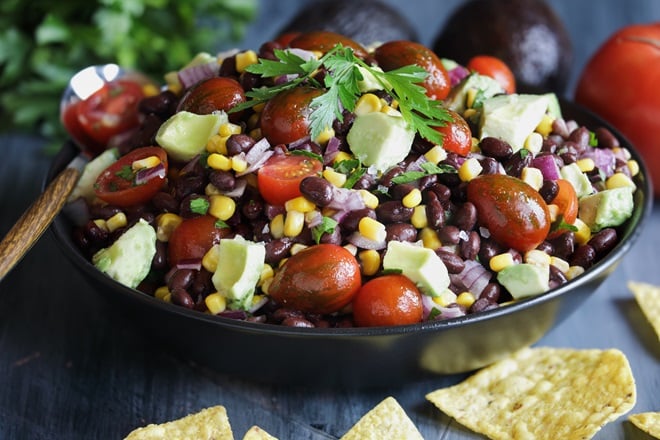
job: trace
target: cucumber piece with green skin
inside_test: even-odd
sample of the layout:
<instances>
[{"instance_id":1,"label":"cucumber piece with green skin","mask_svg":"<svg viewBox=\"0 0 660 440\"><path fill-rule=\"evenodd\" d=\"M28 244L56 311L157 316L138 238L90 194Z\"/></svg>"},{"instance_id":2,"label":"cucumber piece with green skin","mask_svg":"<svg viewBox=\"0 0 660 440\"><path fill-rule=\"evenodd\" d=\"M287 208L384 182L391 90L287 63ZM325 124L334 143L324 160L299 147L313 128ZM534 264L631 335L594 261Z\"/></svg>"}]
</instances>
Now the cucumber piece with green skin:
<instances>
[{"instance_id":1,"label":"cucumber piece with green skin","mask_svg":"<svg viewBox=\"0 0 660 440\"><path fill-rule=\"evenodd\" d=\"M228 115L224 112L215 112L210 114L200 115L186 111L179 111L162 124L156 135L156 142L165 150L172 159L179 161L189 161L199 154L205 151L207 144L211 137L217 134L221 125L228 122Z\"/></svg>"},{"instance_id":2,"label":"cucumber piece with green skin","mask_svg":"<svg viewBox=\"0 0 660 440\"><path fill-rule=\"evenodd\" d=\"M450 280L447 268L437 254L431 249L406 242L394 241L389 241L383 260L383 269L399 271L405 276L412 280L424 294L434 297L440 296L450 285Z\"/></svg>"},{"instance_id":3,"label":"cucumber piece with green skin","mask_svg":"<svg viewBox=\"0 0 660 440\"><path fill-rule=\"evenodd\" d=\"M91 203L96 197L94 189L94 185L98 177L104 170L118 159L119 155L117 148L111 148L104 151L85 165L83 169L80 177L74 188L68 198L69 203L81 197Z\"/></svg>"}]
</instances>

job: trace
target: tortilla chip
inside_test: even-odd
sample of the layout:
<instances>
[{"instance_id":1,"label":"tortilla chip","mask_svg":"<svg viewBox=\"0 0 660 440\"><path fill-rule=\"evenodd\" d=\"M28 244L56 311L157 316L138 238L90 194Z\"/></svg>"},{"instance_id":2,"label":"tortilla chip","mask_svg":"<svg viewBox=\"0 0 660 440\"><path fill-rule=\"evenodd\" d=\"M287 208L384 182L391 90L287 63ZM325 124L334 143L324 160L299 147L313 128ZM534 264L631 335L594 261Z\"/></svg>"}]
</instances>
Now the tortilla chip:
<instances>
[{"instance_id":1,"label":"tortilla chip","mask_svg":"<svg viewBox=\"0 0 660 440\"><path fill-rule=\"evenodd\" d=\"M379 440L388 439L411 440L423 440L421 434L400 405L393 397L387 397L359 420L340 440Z\"/></svg>"},{"instance_id":2,"label":"tortilla chip","mask_svg":"<svg viewBox=\"0 0 660 440\"><path fill-rule=\"evenodd\" d=\"M644 412L646 413L631 414L628 418L629 421L641 430L654 437L660 439L660 412Z\"/></svg>"},{"instance_id":3,"label":"tortilla chip","mask_svg":"<svg viewBox=\"0 0 660 440\"><path fill-rule=\"evenodd\" d=\"M660 287L649 284L636 282L628 282L628 287L635 297L638 304L646 318L654 329L660 341Z\"/></svg>"},{"instance_id":4,"label":"tortilla chip","mask_svg":"<svg viewBox=\"0 0 660 440\"><path fill-rule=\"evenodd\" d=\"M425 396L439 409L465 426L492 439L587 439L592 437L607 423L626 413L634 406L636 399L636 387L629 364L624 354L617 350L583 350L552 348L526 348L509 357L481 370L461 383L454 386L434 391Z\"/></svg>"},{"instance_id":5,"label":"tortilla chip","mask_svg":"<svg viewBox=\"0 0 660 440\"><path fill-rule=\"evenodd\" d=\"M257 426L252 426L246 433L243 438L243 440L278 440L277 438L272 436L261 428Z\"/></svg>"},{"instance_id":6,"label":"tortilla chip","mask_svg":"<svg viewBox=\"0 0 660 440\"><path fill-rule=\"evenodd\" d=\"M223 406L213 406L176 420L160 424L152 424L133 430L124 440L188 440L233 440L233 435L227 415L226 410Z\"/></svg>"}]
</instances>

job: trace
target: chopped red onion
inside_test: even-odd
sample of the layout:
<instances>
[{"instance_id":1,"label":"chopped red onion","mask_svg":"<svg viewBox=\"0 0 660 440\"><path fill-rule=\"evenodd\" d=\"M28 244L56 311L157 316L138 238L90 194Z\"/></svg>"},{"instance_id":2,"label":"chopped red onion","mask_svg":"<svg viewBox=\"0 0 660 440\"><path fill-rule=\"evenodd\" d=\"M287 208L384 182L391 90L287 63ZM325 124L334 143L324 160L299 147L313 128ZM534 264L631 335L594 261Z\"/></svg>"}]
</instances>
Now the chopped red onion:
<instances>
[{"instance_id":1,"label":"chopped red onion","mask_svg":"<svg viewBox=\"0 0 660 440\"><path fill-rule=\"evenodd\" d=\"M472 293L478 298L492 278L492 273L482 266L479 262L472 260L465 260L465 267L463 271L458 274L450 274L450 279L453 285L458 286L462 290L470 291Z\"/></svg>"},{"instance_id":2,"label":"chopped red onion","mask_svg":"<svg viewBox=\"0 0 660 440\"><path fill-rule=\"evenodd\" d=\"M561 178L560 171L556 161L553 155L548 154L544 155L536 156L532 161L532 166L540 170L545 180L556 180Z\"/></svg>"},{"instance_id":3,"label":"chopped red onion","mask_svg":"<svg viewBox=\"0 0 660 440\"><path fill-rule=\"evenodd\" d=\"M284 206L276 205L266 204L264 208L264 212L267 217L269 221L276 217L277 215L286 213Z\"/></svg>"},{"instance_id":4,"label":"chopped red onion","mask_svg":"<svg viewBox=\"0 0 660 440\"><path fill-rule=\"evenodd\" d=\"M182 269L201 270L202 266L202 259L200 258L193 258L189 259L183 259L179 261L176 265L176 269Z\"/></svg>"},{"instance_id":5,"label":"chopped red onion","mask_svg":"<svg viewBox=\"0 0 660 440\"><path fill-rule=\"evenodd\" d=\"M330 208L340 210L346 210L350 211L364 208L366 206L362 197L358 191L346 188L341 188L333 187L333 196L331 201L327 206Z\"/></svg>"},{"instance_id":6,"label":"chopped red onion","mask_svg":"<svg viewBox=\"0 0 660 440\"><path fill-rule=\"evenodd\" d=\"M143 168L137 171L135 178L135 185L141 185L155 178L159 178L164 179L166 176L166 170L163 164L160 162L157 166L148 168Z\"/></svg>"},{"instance_id":7,"label":"chopped red onion","mask_svg":"<svg viewBox=\"0 0 660 440\"><path fill-rule=\"evenodd\" d=\"M310 137L309 136L305 136L300 138L289 143L288 146L289 150L294 150L299 149L310 141Z\"/></svg>"},{"instance_id":8,"label":"chopped red onion","mask_svg":"<svg viewBox=\"0 0 660 440\"><path fill-rule=\"evenodd\" d=\"M363 249L372 250L379 250L384 249L387 245L387 240L377 241L370 239L359 233L359 231L356 231L348 237L348 241L352 244L359 248Z\"/></svg>"},{"instance_id":9,"label":"chopped red onion","mask_svg":"<svg viewBox=\"0 0 660 440\"><path fill-rule=\"evenodd\" d=\"M314 210L309 213L310 214L306 216L307 227L312 228L321 225L323 221L323 216L318 210Z\"/></svg>"},{"instance_id":10,"label":"chopped red onion","mask_svg":"<svg viewBox=\"0 0 660 440\"><path fill-rule=\"evenodd\" d=\"M458 65L447 72L449 76L451 87L455 86L459 83L466 77L469 75L470 71L462 65Z\"/></svg>"},{"instance_id":11,"label":"chopped red onion","mask_svg":"<svg viewBox=\"0 0 660 440\"><path fill-rule=\"evenodd\" d=\"M406 168L406 171L423 171L423 169L421 165L427 162L429 162L428 161L424 155L419 155L416 159L408 164Z\"/></svg>"},{"instance_id":12,"label":"chopped red onion","mask_svg":"<svg viewBox=\"0 0 660 440\"><path fill-rule=\"evenodd\" d=\"M259 300L253 302L251 306L248 311L251 313L254 313L262 307L268 302L268 298L266 295L262 295Z\"/></svg>"},{"instance_id":13,"label":"chopped red onion","mask_svg":"<svg viewBox=\"0 0 660 440\"><path fill-rule=\"evenodd\" d=\"M608 177L614 174L616 166L616 157L613 151L608 148L587 148L580 158L591 158L594 162L595 166L601 171L605 173L606 177Z\"/></svg>"},{"instance_id":14,"label":"chopped red onion","mask_svg":"<svg viewBox=\"0 0 660 440\"><path fill-rule=\"evenodd\" d=\"M328 140L323 157L324 165L328 165L332 163L334 159L340 151L341 141L335 135Z\"/></svg>"},{"instance_id":15,"label":"chopped red onion","mask_svg":"<svg viewBox=\"0 0 660 440\"><path fill-rule=\"evenodd\" d=\"M220 66L216 61L212 61L212 62L196 65L182 69L178 73L178 78L184 89L186 89L201 81L217 76Z\"/></svg>"},{"instance_id":16,"label":"chopped red onion","mask_svg":"<svg viewBox=\"0 0 660 440\"><path fill-rule=\"evenodd\" d=\"M444 307L439 305L435 303L431 297L427 295L422 295L423 315L423 319L428 320L431 314L435 309L437 311L432 320L444 320L458 317L465 316L466 312L463 308L458 306Z\"/></svg>"},{"instance_id":17,"label":"chopped red onion","mask_svg":"<svg viewBox=\"0 0 660 440\"><path fill-rule=\"evenodd\" d=\"M271 145L266 138L262 138L251 147L247 153L242 153L248 165L245 171L235 174L239 177L253 172L259 169L274 153L271 149Z\"/></svg>"}]
</instances>

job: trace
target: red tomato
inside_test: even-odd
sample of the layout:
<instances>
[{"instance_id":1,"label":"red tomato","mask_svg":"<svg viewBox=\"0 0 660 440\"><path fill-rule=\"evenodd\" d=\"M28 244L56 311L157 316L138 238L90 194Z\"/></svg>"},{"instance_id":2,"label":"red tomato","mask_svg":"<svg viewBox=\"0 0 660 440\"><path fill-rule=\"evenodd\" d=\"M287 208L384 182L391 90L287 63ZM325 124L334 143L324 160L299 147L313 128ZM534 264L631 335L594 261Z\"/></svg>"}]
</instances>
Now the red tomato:
<instances>
[{"instance_id":1,"label":"red tomato","mask_svg":"<svg viewBox=\"0 0 660 440\"><path fill-rule=\"evenodd\" d=\"M95 193L102 200L110 204L122 207L134 206L149 201L165 184L168 168L167 153L161 147L143 147L134 150L121 157L102 172L98 177L95 183ZM147 158L152 156L158 157L163 168L161 172L155 174L143 183L136 183L136 177L140 171L136 172L131 169L134 161Z\"/></svg>"},{"instance_id":2,"label":"red tomato","mask_svg":"<svg viewBox=\"0 0 660 440\"><path fill-rule=\"evenodd\" d=\"M446 150L466 157L471 150L472 144L472 134L469 126L465 119L455 112L450 110L446 110L451 115L452 121L448 122L443 126L434 127L434 129L443 135L443 140L442 147Z\"/></svg>"},{"instance_id":3,"label":"red tomato","mask_svg":"<svg viewBox=\"0 0 660 440\"><path fill-rule=\"evenodd\" d=\"M312 100L323 93L320 89L309 87L297 87L280 93L268 101L264 107L260 117L260 125L262 133L268 140L272 144L287 144L309 135L309 122L308 118L312 111L310 105Z\"/></svg>"},{"instance_id":4,"label":"red tomato","mask_svg":"<svg viewBox=\"0 0 660 440\"><path fill-rule=\"evenodd\" d=\"M433 99L440 100L446 98L450 90L450 81L449 76L440 59L437 55L428 48L421 44L409 41L399 40L386 43L378 47L374 52L374 56L379 65L383 70L388 71L409 65L416 65L426 70L429 75L421 84L426 90L429 97Z\"/></svg>"},{"instance_id":5,"label":"red tomato","mask_svg":"<svg viewBox=\"0 0 660 440\"><path fill-rule=\"evenodd\" d=\"M304 178L312 175L316 175L322 171L323 165L319 161L307 156L299 155L277 155L270 158L258 172L258 189L264 200L273 205L284 205L285 202L301 195L300 188L300 183Z\"/></svg>"},{"instance_id":6,"label":"red tomato","mask_svg":"<svg viewBox=\"0 0 660 440\"><path fill-rule=\"evenodd\" d=\"M246 99L243 88L238 81L227 77L215 77L203 81L190 88L182 98L178 107L178 111L187 111L198 114L209 114L217 110L227 111L236 105L246 101ZM241 116L237 113L230 114L232 120Z\"/></svg>"},{"instance_id":7,"label":"red tomato","mask_svg":"<svg viewBox=\"0 0 660 440\"><path fill-rule=\"evenodd\" d=\"M559 191L551 203L559 207L559 213L562 217L562 223L572 225L577 218L579 206L577 195L573 186L568 180L560 179L556 181L559 187ZM557 225L553 225L553 229L547 238L554 238L567 230L563 228L561 223Z\"/></svg>"},{"instance_id":8,"label":"red tomato","mask_svg":"<svg viewBox=\"0 0 660 440\"><path fill-rule=\"evenodd\" d=\"M287 33L280 34L274 41L282 47L289 47L291 42L292 41L296 38L302 34L299 32L285 32Z\"/></svg>"},{"instance_id":9,"label":"red tomato","mask_svg":"<svg viewBox=\"0 0 660 440\"><path fill-rule=\"evenodd\" d=\"M289 41L289 47L325 53L332 49L338 44L342 44L342 46L352 48L356 56L362 58L366 57L367 53L366 49L352 39L340 34L328 31L310 31L299 35Z\"/></svg>"},{"instance_id":10,"label":"red tomato","mask_svg":"<svg viewBox=\"0 0 660 440\"><path fill-rule=\"evenodd\" d=\"M602 117L618 129L638 150L645 160L652 178L655 196L660 197L660 150L657 140L657 134L660 130L660 58L660 23L627 26L617 31L600 47L586 65L578 81L575 98L578 103L583 105Z\"/></svg>"},{"instance_id":11,"label":"red tomato","mask_svg":"<svg viewBox=\"0 0 660 440\"><path fill-rule=\"evenodd\" d=\"M514 75L508 65L498 58L493 56L483 55L477 55L470 59L466 67L470 70L485 76L488 76L496 80L509 95L516 92L516 84Z\"/></svg>"},{"instance_id":12,"label":"red tomato","mask_svg":"<svg viewBox=\"0 0 660 440\"><path fill-rule=\"evenodd\" d=\"M547 237L550 226L550 215L547 205L539 193L526 183L518 178L506 175L493 174L479 176L471 180L467 186L467 199L476 206L478 215L478 223L489 230L493 239L504 245L522 252L536 248Z\"/></svg>"},{"instance_id":13,"label":"red tomato","mask_svg":"<svg viewBox=\"0 0 660 440\"><path fill-rule=\"evenodd\" d=\"M119 79L106 84L100 89L84 100L75 105L78 126L86 135L89 144L84 144L94 153L99 153L103 151L114 136L128 131L137 127L140 122L138 107L139 102L144 96L143 89L141 85L134 81L126 79Z\"/></svg>"},{"instance_id":14,"label":"red tomato","mask_svg":"<svg viewBox=\"0 0 660 440\"><path fill-rule=\"evenodd\" d=\"M268 294L277 302L284 306L310 313L323 314L337 312L350 303L361 287L360 266L355 257L347 250L340 246L332 244L319 244L307 248L288 258L282 267L276 273L268 289Z\"/></svg>"},{"instance_id":15,"label":"red tomato","mask_svg":"<svg viewBox=\"0 0 660 440\"><path fill-rule=\"evenodd\" d=\"M221 228L216 225L217 219L209 215L204 215L198 217L186 218L173 231L168 242L168 256L170 266L176 266L180 261L201 259L213 245L219 243L221 239L227 237L230 232L230 228Z\"/></svg>"},{"instance_id":16,"label":"red tomato","mask_svg":"<svg viewBox=\"0 0 660 440\"><path fill-rule=\"evenodd\" d=\"M421 322L423 315L423 309L421 293L410 279L402 275L385 275L371 280L364 284L355 297L352 303L355 325L363 327L405 325Z\"/></svg>"}]
</instances>

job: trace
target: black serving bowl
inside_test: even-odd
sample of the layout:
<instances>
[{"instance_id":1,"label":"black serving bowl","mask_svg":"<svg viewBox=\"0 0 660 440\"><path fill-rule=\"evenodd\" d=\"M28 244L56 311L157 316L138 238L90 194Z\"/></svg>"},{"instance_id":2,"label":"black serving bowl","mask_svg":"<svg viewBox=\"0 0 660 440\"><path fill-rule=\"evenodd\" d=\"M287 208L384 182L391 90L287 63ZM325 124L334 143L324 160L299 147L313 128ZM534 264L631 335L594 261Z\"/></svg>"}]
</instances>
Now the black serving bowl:
<instances>
[{"instance_id":1,"label":"black serving bowl","mask_svg":"<svg viewBox=\"0 0 660 440\"><path fill-rule=\"evenodd\" d=\"M647 171L638 152L606 122L570 102L562 102L563 115L593 129L602 125L611 129L640 165L633 215L621 229L620 241L608 255L583 274L556 289L495 309L454 319L387 328L347 328L325 329L295 328L239 321L202 313L167 303L136 290L125 287L97 270L82 254L71 239L71 224L63 214L56 218L52 230L64 253L89 282L93 290L102 294L125 314L129 314L154 338L181 356L223 373L270 383L327 386L367 387L400 384L435 375L468 372L498 360L519 349L533 344L580 306L614 270L639 236L652 204L651 190ZM74 146L67 143L56 158L47 177L48 182L78 153Z\"/></svg>"}]
</instances>

